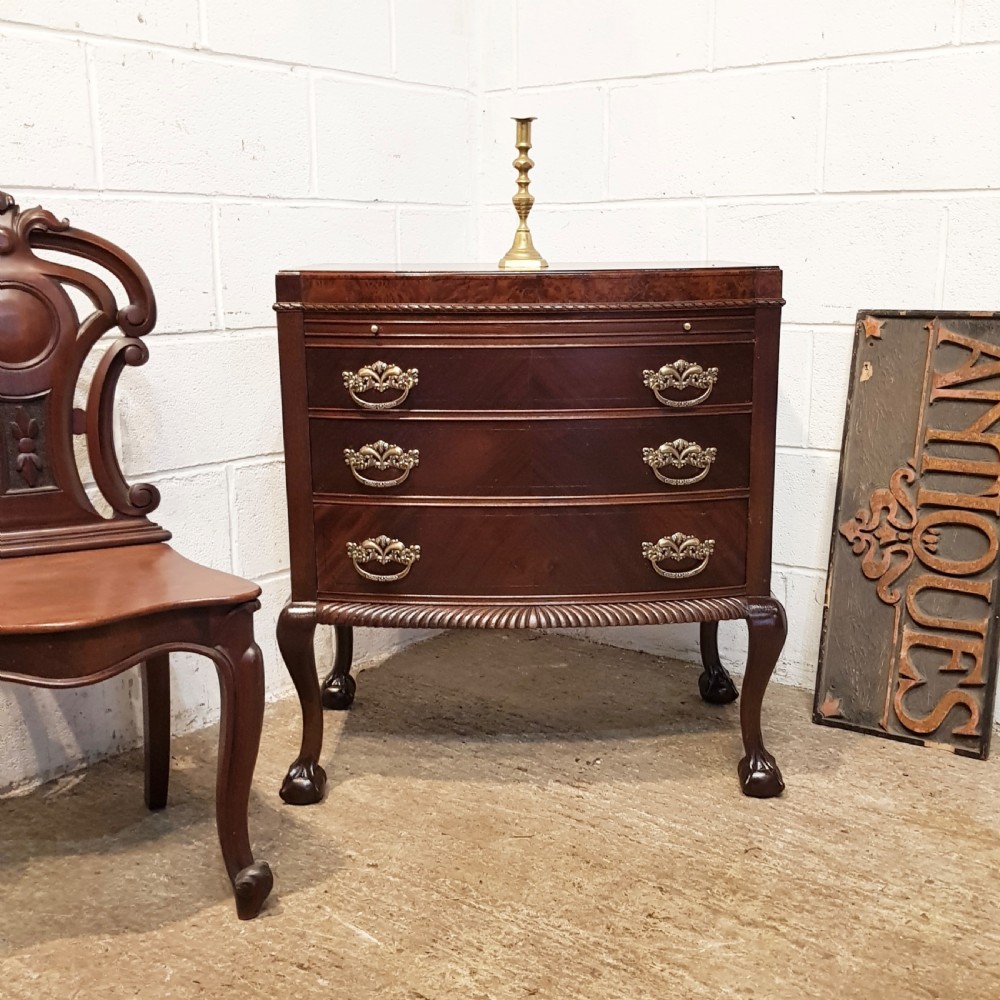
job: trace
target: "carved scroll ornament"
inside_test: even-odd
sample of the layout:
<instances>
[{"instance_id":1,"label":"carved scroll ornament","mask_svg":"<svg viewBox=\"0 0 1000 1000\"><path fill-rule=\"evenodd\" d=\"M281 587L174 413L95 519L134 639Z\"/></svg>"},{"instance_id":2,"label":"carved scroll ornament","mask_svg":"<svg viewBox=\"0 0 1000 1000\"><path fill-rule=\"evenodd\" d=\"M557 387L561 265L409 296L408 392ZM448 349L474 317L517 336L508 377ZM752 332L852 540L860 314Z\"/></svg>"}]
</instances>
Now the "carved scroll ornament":
<instances>
[{"instance_id":1,"label":"carved scroll ornament","mask_svg":"<svg viewBox=\"0 0 1000 1000\"><path fill-rule=\"evenodd\" d=\"M154 296L145 274L128 254L104 239L74 227L40 207L21 211L10 195L0 192L0 412L5 414L13 436L6 439L16 455L6 466L15 471L0 488L0 556L122 543L128 538L151 540L167 538L169 534L143 520L158 504L159 494L150 484L127 485L115 454L112 420L115 387L124 365L141 365L149 355L140 338L153 327L156 315ZM93 479L115 513L109 522L96 512L81 483L72 441L72 433L83 434ZM92 380L85 410L74 410L73 400L85 361L102 336L118 327L124 336L110 344ZM62 257L40 257L39 250L83 258L113 275L124 289L129 301L120 307L107 283L91 271L73 267ZM45 520L22 496L24 490L47 491ZM93 310L80 319L68 292L71 287L83 294ZM16 531L4 530L5 510L19 524Z\"/></svg>"}]
</instances>

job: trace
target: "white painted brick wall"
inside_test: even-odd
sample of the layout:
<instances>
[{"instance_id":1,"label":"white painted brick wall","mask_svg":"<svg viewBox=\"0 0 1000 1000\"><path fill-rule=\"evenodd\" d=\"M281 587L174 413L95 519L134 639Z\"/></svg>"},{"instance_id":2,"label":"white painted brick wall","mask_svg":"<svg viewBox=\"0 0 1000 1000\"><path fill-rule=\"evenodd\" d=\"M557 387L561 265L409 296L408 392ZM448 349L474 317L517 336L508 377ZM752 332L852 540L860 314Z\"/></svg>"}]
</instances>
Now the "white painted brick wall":
<instances>
[{"instance_id":1,"label":"white painted brick wall","mask_svg":"<svg viewBox=\"0 0 1000 1000\"><path fill-rule=\"evenodd\" d=\"M474 158L472 144L475 103L471 94L428 89L409 90L395 85L344 82L338 79L318 79L315 86L318 190L323 197L376 202L418 202L465 206L471 203Z\"/></svg>"},{"instance_id":2,"label":"white painted brick wall","mask_svg":"<svg viewBox=\"0 0 1000 1000\"><path fill-rule=\"evenodd\" d=\"M748 3L743 0L716 0L714 67L757 66L838 56L847 57L898 50L933 48L951 42L955 11L955 0L882 0L877 5L865 0L843 0L837 3L804 4L794 0L768 0L762 3Z\"/></svg>"},{"instance_id":3,"label":"white painted brick wall","mask_svg":"<svg viewBox=\"0 0 1000 1000\"><path fill-rule=\"evenodd\" d=\"M263 201L224 203L217 207L221 294L226 328L235 329L274 326L273 297L261 295L261 288L273 286L274 272L280 269L363 260L388 264L396 259L396 209L391 206L312 205L307 200L290 203Z\"/></svg>"},{"instance_id":4,"label":"white painted brick wall","mask_svg":"<svg viewBox=\"0 0 1000 1000\"><path fill-rule=\"evenodd\" d=\"M616 199L681 198L694 196L755 194L773 191L788 193L812 191L816 180L816 152L820 130L819 116L822 76L815 70L795 70L756 75L740 72L671 76L664 82L645 82L610 89L610 196Z\"/></svg>"},{"instance_id":5,"label":"white painted brick wall","mask_svg":"<svg viewBox=\"0 0 1000 1000\"><path fill-rule=\"evenodd\" d=\"M548 123L544 135L546 154L536 158L537 164L531 175L531 192L540 203L555 204L562 202L601 202L607 195L607 172L600 146L601 136L594 133L595 123L603 123L605 96L598 87L584 87L543 91L528 98L507 94L487 97L483 127L484 145L482 156L484 166L481 184L484 198L488 203L510 198L516 190L515 172L511 165L518 153L513 144L514 130L511 117L532 115Z\"/></svg>"},{"instance_id":6,"label":"white painted brick wall","mask_svg":"<svg viewBox=\"0 0 1000 1000\"><path fill-rule=\"evenodd\" d=\"M309 110L307 74L299 68L267 65L230 64L205 55L190 56L171 50L147 50L109 46L96 49L92 58L98 120L101 174L106 188L281 197L305 196L309 191Z\"/></svg>"},{"instance_id":7,"label":"white painted brick wall","mask_svg":"<svg viewBox=\"0 0 1000 1000\"><path fill-rule=\"evenodd\" d=\"M1000 118L1000 49L966 51L959 49L946 55L831 67L828 71L828 103L825 175L826 191L879 191L995 188L1000 185L1000 131L993 126Z\"/></svg>"},{"instance_id":8,"label":"white painted brick wall","mask_svg":"<svg viewBox=\"0 0 1000 1000\"><path fill-rule=\"evenodd\" d=\"M967 43L989 41L1000 41L1000 7L991 0L964 0L961 11L961 40Z\"/></svg>"},{"instance_id":9,"label":"white painted brick wall","mask_svg":"<svg viewBox=\"0 0 1000 1000\"><path fill-rule=\"evenodd\" d=\"M266 0L201 0L204 11L204 40L212 50L297 66L316 67L387 78L393 76L390 0L338 0L334 3L307 3L300 0L282 5L280 17L276 15L274 4Z\"/></svg>"},{"instance_id":10,"label":"white painted brick wall","mask_svg":"<svg viewBox=\"0 0 1000 1000\"><path fill-rule=\"evenodd\" d=\"M518 85L524 87L567 84L577 81L650 76L705 68L710 46L710 0L636 0L616 4L574 0L547 0L543 4L520 1L515 4L520 19L517 37Z\"/></svg>"},{"instance_id":11,"label":"white painted brick wall","mask_svg":"<svg viewBox=\"0 0 1000 1000\"><path fill-rule=\"evenodd\" d=\"M513 114L535 114L532 232L549 260L739 259L783 266L787 288L779 397L774 589L787 606L792 630L776 675L789 683L812 684L854 315L860 307L1000 307L1000 47L1000 7L989 0L899 0L806 4L785 0L627 0L614 6L591 0L340 0L335 4L286 4L279 18L265 0L184 0L142 11L120 0L97 4L0 0L0 119L3 123L0 187L117 240L148 269L160 300L160 319L149 365L122 378L123 465L162 487L163 515L181 550L220 567L254 574L265 590L257 627L272 697L289 689L272 630L289 584L282 521L280 417L271 288L276 267L325 263L499 259L514 229ZM0 689L0 789L137 742L135 683L127 677L81 693ZM175 680L174 725L181 730L210 722L219 703L213 669L179 656ZM596 638L696 657L696 628L609 630ZM359 659L370 661L424 633L360 630ZM738 664L745 649L745 627L723 624L723 653ZM323 663L330 658L330 638L316 640Z\"/></svg>"},{"instance_id":12,"label":"white painted brick wall","mask_svg":"<svg viewBox=\"0 0 1000 1000\"><path fill-rule=\"evenodd\" d=\"M51 36L27 36L7 31L0 21L0 63L3 67L0 89L0 119L3 123L3 180L13 191L18 187L69 184L84 187L93 186L95 179L94 137L89 104L85 46L82 41Z\"/></svg>"},{"instance_id":13,"label":"white painted brick wall","mask_svg":"<svg viewBox=\"0 0 1000 1000\"><path fill-rule=\"evenodd\" d=\"M948 203L946 217L948 253L942 264L943 276L943 307L952 309L996 310L1000 297L1000 190L994 196L965 198Z\"/></svg>"},{"instance_id":14,"label":"white painted brick wall","mask_svg":"<svg viewBox=\"0 0 1000 1000\"><path fill-rule=\"evenodd\" d=\"M474 256L476 68L474 18L464 0L342 0L328 4L287 3L278 17L264 0L186 0L156 5L0 0L0 188L121 244L147 270L158 298L159 318L146 367L124 372L120 389L121 452L126 475L153 481L162 492L161 518L179 551L212 566L248 575L264 588L255 630L264 654L269 698L291 689L274 637L275 622L289 590L273 283L278 267L330 263L461 260ZM136 675L132 672L95 688L59 693L0 685L0 789L48 776L140 741L141 712ZM219 700L215 669L207 660L174 656L172 713L175 732L205 725L217 716ZM370 663L426 633L365 629L357 635L357 659ZM319 629L316 641L321 670L330 666L330 630Z\"/></svg>"},{"instance_id":15,"label":"white painted brick wall","mask_svg":"<svg viewBox=\"0 0 1000 1000\"><path fill-rule=\"evenodd\" d=\"M852 323L857 309L890 302L903 302L914 308L935 306L944 206L928 198L830 198L819 194L809 200L740 202L733 204L713 200L708 209L708 256L719 259L779 264L784 270L784 323Z\"/></svg>"},{"instance_id":16,"label":"white painted brick wall","mask_svg":"<svg viewBox=\"0 0 1000 1000\"><path fill-rule=\"evenodd\" d=\"M704 258L780 265L786 278L777 429L774 591L787 605L791 631L776 673L779 680L811 687L814 677L855 315L860 307L1000 309L1000 5L992 0L901 0L804 3L793 0L712 0L706 3L492 0L480 26L483 119L479 255L486 262L502 255L512 234L513 127L503 116L535 114L532 229L537 247L552 262ZM697 661L697 629L680 628L591 632L599 641L669 652ZM719 634L724 656L739 668L745 651L745 628L724 623Z\"/></svg>"}]
</instances>

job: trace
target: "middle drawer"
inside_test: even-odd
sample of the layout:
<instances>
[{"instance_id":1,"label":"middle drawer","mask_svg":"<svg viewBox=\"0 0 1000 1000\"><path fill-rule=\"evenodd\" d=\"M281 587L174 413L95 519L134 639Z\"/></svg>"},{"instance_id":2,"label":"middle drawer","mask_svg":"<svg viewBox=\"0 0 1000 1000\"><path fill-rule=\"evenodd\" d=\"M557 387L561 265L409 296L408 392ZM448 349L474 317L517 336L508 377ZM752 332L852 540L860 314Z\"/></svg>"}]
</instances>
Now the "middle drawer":
<instances>
[{"instance_id":1,"label":"middle drawer","mask_svg":"<svg viewBox=\"0 0 1000 1000\"><path fill-rule=\"evenodd\" d=\"M619 416L565 417L546 415L526 419L425 417L406 415L388 417L311 416L310 420L313 490L316 494L444 496L571 496L630 494L678 495L703 490L747 490L749 481L750 413L678 416L659 414L637 417L626 412Z\"/></svg>"}]
</instances>

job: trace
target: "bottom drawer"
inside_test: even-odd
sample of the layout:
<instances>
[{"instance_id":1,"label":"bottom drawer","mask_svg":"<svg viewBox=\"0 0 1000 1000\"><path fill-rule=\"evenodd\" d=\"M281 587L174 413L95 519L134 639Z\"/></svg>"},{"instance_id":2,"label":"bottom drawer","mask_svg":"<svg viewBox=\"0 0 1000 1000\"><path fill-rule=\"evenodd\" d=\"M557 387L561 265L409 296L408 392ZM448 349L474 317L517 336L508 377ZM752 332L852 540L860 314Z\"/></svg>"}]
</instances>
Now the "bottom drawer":
<instances>
[{"instance_id":1,"label":"bottom drawer","mask_svg":"<svg viewBox=\"0 0 1000 1000\"><path fill-rule=\"evenodd\" d=\"M373 594L430 597L544 597L683 593L746 586L747 504L745 500L675 503L658 500L637 503L515 506L322 503L315 506L318 587L321 597ZM644 556L644 543L651 543L656 562Z\"/></svg>"}]
</instances>

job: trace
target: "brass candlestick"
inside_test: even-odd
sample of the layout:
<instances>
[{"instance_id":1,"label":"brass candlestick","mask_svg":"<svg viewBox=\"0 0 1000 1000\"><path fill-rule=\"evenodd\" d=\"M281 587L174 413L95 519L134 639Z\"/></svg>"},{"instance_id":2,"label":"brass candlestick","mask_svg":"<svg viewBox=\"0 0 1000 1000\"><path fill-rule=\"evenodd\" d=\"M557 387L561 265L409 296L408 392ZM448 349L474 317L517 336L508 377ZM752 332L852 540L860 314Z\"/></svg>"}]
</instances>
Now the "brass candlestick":
<instances>
[{"instance_id":1,"label":"brass candlestick","mask_svg":"<svg viewBox=\"0 0 1000 1000\"><path fill-rule=\"evenodd\" d=\"M531 124L535 117L514 118L517 124L516 131L516 146L520 155L512 162L518 173L517 182L518 190L512 199L519 221L511 248L499 262L499 267L512 270L537 270L549 266L534 247L531 234L527 224L527 218L535 199L528 191L529 182L528 173L535 163L527 155L531 145Z\"/></svg>"}]
</instances>

